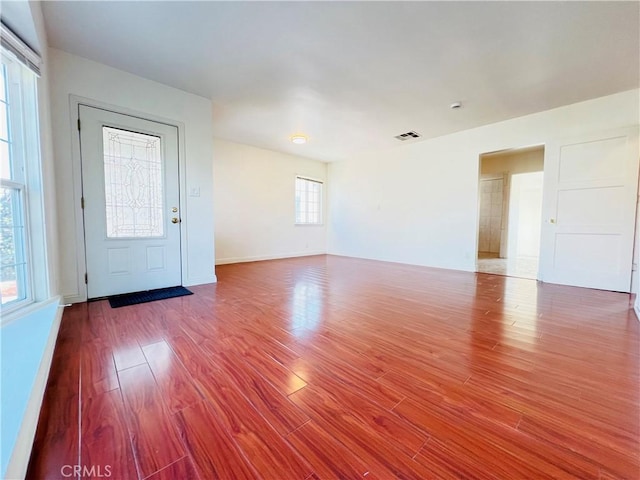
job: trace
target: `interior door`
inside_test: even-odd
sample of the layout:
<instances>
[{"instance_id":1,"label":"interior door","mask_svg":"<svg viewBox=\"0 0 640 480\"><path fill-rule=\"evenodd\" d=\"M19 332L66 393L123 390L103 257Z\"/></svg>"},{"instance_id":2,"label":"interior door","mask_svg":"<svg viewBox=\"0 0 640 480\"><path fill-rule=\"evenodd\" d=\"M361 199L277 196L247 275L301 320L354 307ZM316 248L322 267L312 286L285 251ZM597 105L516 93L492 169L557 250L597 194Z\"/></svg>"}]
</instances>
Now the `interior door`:
<instances>
[{"instance_id":1,"label":"interior door","mask_svg":"<svg viewBox=\"0 0 640 480\"><path fill-rule=\"evenodd\" d=\"M88 298L97 298L117 294L181 285L178 155L178 139L176 127L80 104L79 109L83 196Z\"/></svg>"},{"instance_id":2,"label":"interior door","mask_svg":"<svg viewBox=\"0 0 640 480\"><path fill-rule=\"evenodd\" d=\"M638 132L635 127L606 133L596 134L550 144L545 148L545 198L541 253L541 279L547 282L625 292L630 292L632 269L638 177Z\"/></svg>"}]
</instances>

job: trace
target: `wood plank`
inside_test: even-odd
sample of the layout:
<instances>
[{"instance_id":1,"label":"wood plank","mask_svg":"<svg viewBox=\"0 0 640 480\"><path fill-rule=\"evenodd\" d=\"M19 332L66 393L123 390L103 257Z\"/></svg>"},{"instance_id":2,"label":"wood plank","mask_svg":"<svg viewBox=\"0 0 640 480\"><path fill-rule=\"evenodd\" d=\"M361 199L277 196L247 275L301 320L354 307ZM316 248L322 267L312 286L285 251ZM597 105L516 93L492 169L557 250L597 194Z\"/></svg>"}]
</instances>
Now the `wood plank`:
<instances>
[{"instance_id":1,"label":"wood plank","mask_svg":"<svg viewBox=\"0 0 640 480\"><path fill-rule=\"evenodd\" d=\"M240 394L234 384L220 371L212 371L210 375L195 380L204 392L215 415L245 453L260 476L268 478L305 478L312 473L311 468L254 408L249 401Z\"/></svg>"},{"instance_id":2,"label":"wood plank","mask_svg":"<svg viewBox=\"0 0 640 480\"><path fill-rule=\"evenodd\" d=\"M232 440L228 431L220 424L215 414L207 403L203 401L177 412L175 416L181 437L202 479L225 479L232 478L240 480L257 478L257 474L240 450ZM177 475L172 478L182 478Z\"/></svg>"},{"instance_id":3,"label":"wood plank","mask_svg":"<svg viewBox=\"0 0 640 480\"><path fill-rule=\"evenodd\" d=\"M371 378L365 374L356 370L346 366L341 369L335 368L330 364L323 361L318 361L308 362L302 358L297 360L292 367L292 371L312 384L323 385L329 390L336 388L348 388L352 391L370 400L384 408L390 409L403 399L404 396Z\"/></svg>"},{"instance_id":4,"label":"wood plank","mask_svg":"<svg viewBox=\"0 0 640 480\"><path fill-rule=\"evenodd\" d=\"M242 355L234 355L229 352L224 351L215 355L217 366L227 375L231 378L238 388L255 408L270 424L277 431L284 436L306 423L309 419L299 408L256 371L244 364Z\"/></svg>"},{"instance_id":5,"label":"wood plank","mask_svg":"<svg viewBox=\"0 0 640 480\"><path fill-rule=\"evenodd\" d=\"M428 433L438 441L446 443L448 449L453 449L453 457L460 456L474 461L476 469L480 465L502 478L543 478L547 476L554 478L578 478L585 479L596 478L598 468L591 461L566 449L553 448L503 424L486 419L460 416L458 412L445 405L422 404L411 399L405 399L394 409L397 413Z\"/></svg>"},{"instance_id":6,"label":"wood plank","mask_svg":"<svg viewBox=\"0 0 640 480\"><path fill-rule=\"evenodd\" d=\"M100 338L95 338L84 342L80 348L82 387L82 398L88 398L119 388L117 373L111 348L108 343Z\"/></svg>"},{"instance_id":7,"label":"wood plank","mask_svg":"<svg viewBox=\"0 0 640 480\"><path fill-rule=\"evenodd\" d=\"M127 410L127 422L139 473L142 478L146 477L162 469L185 455L184 449L178 435L171 417L162 399L162 397L149 367L147 363L118 372L120 385Z\"/></svg>"},{"instance_id":8,"label":"wood plank","mask_svg":"<svg viewBox=\"0 0 640 480\"><path fill-rule=\"evenodd\" d=\"M519 279L323 255L216 267L219 284L194 286L192 296L112 310L106 301L75 305L64 312L27 478L61 478L60 467L81 462L112 462L118 478L379 478L447 479L452 478L534 478L637 479L640 465L640 325L631 309L629 295L552 285Z\"/></svg>"},{"instance_id":9,"label":"wood plank","mask_svg":"<svg viewBox=\"0 0 640 480\"><path fill-rule=\"evenodd\" d=\"M80 372L80 357L77 353L80 345L81 320L87 316L86 304L66 308L62 321L46 388L27 473L28 479L57 479L61 477L63 466L78 464L80 435L79 426L79 410L80 394L79 390Z\"/></svg>"},{"instance_id":10,"label":"wood plank","mask_svg":"<svg viewBox=\"0 0 640 480\"><path fill-rule=\"evenodd\" d=\"M294 447L311 465L317 477L326 479L337 478L374 478L370 473L364 463L354 456L347 448L325 432L323 428L316 426L314 422L310 421L295 431L288 435L287 439Z\"/></svg>"},{"instance_id":11,"label":"wood plank","mask_svg":"<svg viewBox=\"0 0 640 480\"><path fill-rule=\"evenodd\" d=\"M261 349L254 349L246 353L243 357L244 361L247 363L284 395L288 395L306 386L306 382L292 371L278 362ZM210 343L207 348L211 348Z\"/></svg>"},{"instance_id":12,"label":"wood plank","mask_svg":"<svg viewBox=\"0 0 640 480\"><path fill-rule=\"evenodd\" d=\"M123 344L116 345L113 350L113 356L117 370L120 371L133 367L146 364L146 359L140 346L132 341L128 340Z\"/></svg>"},{"instance_id":13,"label":"wood plank","mask_svg":"<svg viewBox=\"0 0 640 480\"><path fill-rule=\"evenodd\" d=\"M201 480L201 478L198 474L189 457L186 456L181 459L173 463L161 470L150 476L145 480ZM206 478L214 478L213 476Z\"/></svg>"},{"instance_id":14,"label":"wood plank","mask_svg":"<svg viewBox=\"0 0 640 480\"><path fill-rule=\"evenodd\" d=\"M108 312L109 318L109 324L111 332L113 354L116 367L118 371L146 363L146 360L137 339L137 330L136 323L140 321L146 315L145 310L129 307L107 310L110 307L104 306L103 313Z\"/></svg>"},{"instance_id":15,"label":"wood plank","mask_svg":"<svg viewBox=\"0 0 640 480\"><path fill-rule=\"evenodd\" d=\"M193 383L193 379L176 356L168 344L164 340L146 346L142 349L153 374L159 390L170 412L174 413L182 409L200 401L202 398Z\"/></svg>"},{"instance_id":16,"label":"wood plank","mask_svg":"<svg viewBox=\"0 0 640 480\"><path fill-rule=\"evenodd\" d=\"M306 395L304 390L291 395L292 400L310 416L316 425L345 446L353 455L364 463L368 471L378 478L402 478L419 479L432 478L427 469L415 461L369 426L359 422L351 412L338 412L326 408L324 404L312 395Z\"/></svg>"},{"instance_id":17,"label":"wood plank","mask_svg":"<svg viewBox=\"0 0 640 480\"><path fill-rule=\"evenodd\" d=\"M81 432L82 444L80 465L95 469L96 476L109 476L115 478L137 478L138 474L133 461L133 454L125 417L126 417L124 406L120 390L116 389L83 400L81 416Z\"/></svg>"}]
</instances>

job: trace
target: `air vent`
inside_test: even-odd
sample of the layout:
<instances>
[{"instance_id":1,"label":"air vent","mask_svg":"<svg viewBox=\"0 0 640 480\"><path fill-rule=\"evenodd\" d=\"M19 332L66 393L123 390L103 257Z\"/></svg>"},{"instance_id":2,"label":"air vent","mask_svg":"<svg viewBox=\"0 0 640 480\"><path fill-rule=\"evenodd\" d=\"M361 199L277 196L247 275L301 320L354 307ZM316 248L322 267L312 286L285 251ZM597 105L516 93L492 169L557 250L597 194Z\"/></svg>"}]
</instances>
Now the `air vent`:
<instances>
[{"instance_id":1,"label":"air vent","mask_svg":"<svg viewBox=\"0 0 640 480\"><path fill-rule=\"evenodd\" d=\"M401 141L411 140L412 139L419 138L421 135L414 131L409 132L398 135L393 138L395 138Z\"/></svg>"}]
</instances>

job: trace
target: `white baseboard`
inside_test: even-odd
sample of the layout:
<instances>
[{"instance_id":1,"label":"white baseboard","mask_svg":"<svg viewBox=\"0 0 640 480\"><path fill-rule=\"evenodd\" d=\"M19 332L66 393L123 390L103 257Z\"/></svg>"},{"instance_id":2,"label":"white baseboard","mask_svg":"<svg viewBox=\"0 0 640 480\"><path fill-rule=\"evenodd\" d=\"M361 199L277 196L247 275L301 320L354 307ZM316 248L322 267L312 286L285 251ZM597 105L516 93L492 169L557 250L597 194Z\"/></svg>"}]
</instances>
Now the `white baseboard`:
<instances>
[{"instance_id":1,"label":"white baseboard","mask_svg":"<svg viewBox=\"0 0 640 480\"><path fill-rule=\"evenodd\" d=\"M320 255L325 255L327 251L318 251L310 252L307 251L303 252L298 252L278 254L253 256L220 258L216 259L216 265L221 265L237 263L241 263L259 261L280 259L298 257Z\"/></svg>"},{"instance_id":2,"label":"white baseboard","mask_svg":"<svg viewBox=\"0 0 640 480\"><path fill-rule=\"evenodd\" d=\"M390 263L413 266L444 270L460 271L465 272L476 273L476 268L475 263L471 264L468 263L460 265L449 265L445 266L441 265L436 265L424 263L409 262L406 260L395 259L369 256L363 256L341 253L329 252L326 254L334 256L365 260L370 260L378 262Z\"/></svg>"},{"instance_id":3,"label":"white baseboard","mask_svg":"<svg viewBox=\"0 0 640 480\"><path fill-rule=\"evenodd\" d=\"M25 479L35 435L53 356L56 342L64 308L59 305L54 319L40 364L29 399L12 454L9 461L5 475L5 479ZM60 296L43 303L42 308L54 302L60 303Z\"/></svg>"},{"instance_id":4,"label":"white baseboard","mask_svg":"<svg viewBox=\"0 0 640 480\"><path fill-rule=\"evenodd\" d=\"M216 274L204 276L191 278L184 282L185 287L198 285L205 284L216 283L217 279ZM63 298L63 302L67 304L82 303L87 301L87 297L82 295L72 294L70 295L65 295Z\"/></svg>"},{"instance_id":5,"label":"white baseboard","mask_svg":"<svg viewBox=\"0 0 640 480\"><path fill-rule=\"evenodd\" d=\"M213 283L217 283L217 277L214 273L213 275L209 275L200 277L195 277L191 278L184 282L184 287Z\"/></svg>"},{"instance_id":6,"label":"white baseboard","mask_svg":"<svg viewBox=\"0 0 640 480\"><path fill-rule=\"evenodd\" d=\"M67 304L82 303L87 301L87 297L84 295L77 295L74 294L70 295L64 295L63 298L63 303Z\"/></svg>"}]
</instances>

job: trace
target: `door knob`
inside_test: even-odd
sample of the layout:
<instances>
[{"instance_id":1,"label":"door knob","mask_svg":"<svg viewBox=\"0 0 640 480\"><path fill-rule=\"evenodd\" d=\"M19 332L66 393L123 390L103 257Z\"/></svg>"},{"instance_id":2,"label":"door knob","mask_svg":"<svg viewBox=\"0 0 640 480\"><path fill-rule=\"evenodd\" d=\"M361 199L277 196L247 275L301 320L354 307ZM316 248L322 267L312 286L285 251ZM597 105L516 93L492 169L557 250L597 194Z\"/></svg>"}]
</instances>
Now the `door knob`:
<instances>
[{"instance_id":1,"label":"door knob","mask_svg":"<svg viewBox=\"0 0 640 480\"><path fill-rule=\"evenodd\" d=\"M172 223L176 224L180 222L179 218L175 217L174 216L171 220Z\"/></svg>"}]
</instances>

